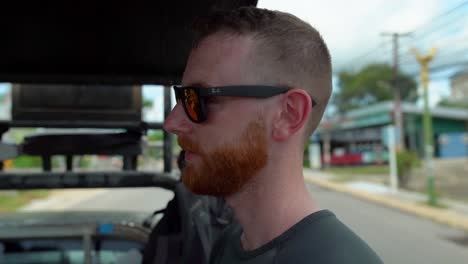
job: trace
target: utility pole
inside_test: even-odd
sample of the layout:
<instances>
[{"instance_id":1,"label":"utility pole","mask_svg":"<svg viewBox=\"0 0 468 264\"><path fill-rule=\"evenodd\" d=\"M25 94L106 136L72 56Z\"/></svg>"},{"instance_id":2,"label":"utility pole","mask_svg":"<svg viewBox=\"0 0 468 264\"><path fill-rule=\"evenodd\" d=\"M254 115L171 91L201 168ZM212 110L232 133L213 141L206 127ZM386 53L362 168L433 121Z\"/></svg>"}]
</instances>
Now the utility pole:
<instances>
[{"instance_id":1,"label":"utility pole","mask_svg":"<svg viewBox=\"0 0 468 264\"><path fill-rule=\"evenodd\" d=\"M426 171L428 179L428 193L429 197L428 201L430 205L435 205L437 204L435 192L435 187L433 169L433 156L434 150L433 141L432 122L430 110L429 105L428 94L429 72L429 63L434 57L436 53L436 49L432 48L426 56L422 56L415 48L411 49L419 63L421 67L421 71L420 75L423 88L424 100L424 109L423 124L424 130L425 152L425 163Z\"/></svg>"},{"instance_id":2,"label":"utility pole","mask_svg":"<svg viewBox=\"0 0 468 264\"><path fill-rule=\"evenodd\" d=\"M407 33L382 33L383 36L391 36L393 45L393 74L391 82L391 86L393 90L394 96L394 122L398 132L399 140L397 146L397 150L405 150L405 137L404 128L401 105L401 88L398 83L399 63L399 38L410 35Z\"/></svg>"},{"instance_id":3,"label":"utility pole","mask_svg":"<svg viewBox=\"0 0 468 264\"><path fill-rule=\"evenodd\" d=\"M331 154L331 133L332 129L331 128L331 124L329 121L325 121L322 125L323 131L323 161L322 168L326 169L330 168Z\"/></svg>"}]
</instances>

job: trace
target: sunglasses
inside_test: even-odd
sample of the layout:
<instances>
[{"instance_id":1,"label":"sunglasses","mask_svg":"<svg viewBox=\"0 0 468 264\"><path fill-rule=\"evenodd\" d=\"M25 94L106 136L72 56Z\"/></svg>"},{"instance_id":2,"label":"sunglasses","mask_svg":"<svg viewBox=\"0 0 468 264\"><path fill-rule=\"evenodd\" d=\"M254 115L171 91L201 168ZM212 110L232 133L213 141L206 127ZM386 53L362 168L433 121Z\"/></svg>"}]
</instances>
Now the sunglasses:
<instances>
[{"instance_id":1,"label":"sunglasses","mask_svg":"<svg viewBox=\"0 0 468 264\"><path fill-rule=\"evenodd\" d=\"M174 86L174 89L177 102L181 102L186 114L192 122L197 123L204 122L207 118L206 98L214 96L224 96L245 97L266 98L278 95L286 92L290 89L286 87L274 86L252 85L244 85L240 86L225 86L205 88L193 86ZM316 103L312 98L312 106L316 106Z\"/></svg>"}]
</instances>

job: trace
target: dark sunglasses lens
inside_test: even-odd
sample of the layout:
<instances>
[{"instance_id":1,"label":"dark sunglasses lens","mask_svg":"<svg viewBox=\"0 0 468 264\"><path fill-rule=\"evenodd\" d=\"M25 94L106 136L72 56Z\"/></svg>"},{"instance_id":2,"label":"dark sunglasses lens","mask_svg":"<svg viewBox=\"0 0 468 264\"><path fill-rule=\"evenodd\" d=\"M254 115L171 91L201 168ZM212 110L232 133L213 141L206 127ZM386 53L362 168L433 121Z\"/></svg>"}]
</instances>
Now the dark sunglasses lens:
<instances>
[{"instance_id":1,"label":"dark sunglasses lens","mask_svg":"<svg viewBox=\"0 0 468 264\"><path fill-rule=\"evenodd\" d=\"M201 119L201 110L199 98L197 94L194 89L189 88L185 88L184 93L185 100L184 102L187 113L192 120L198 123Z\"/></svg>"}]
</instances>

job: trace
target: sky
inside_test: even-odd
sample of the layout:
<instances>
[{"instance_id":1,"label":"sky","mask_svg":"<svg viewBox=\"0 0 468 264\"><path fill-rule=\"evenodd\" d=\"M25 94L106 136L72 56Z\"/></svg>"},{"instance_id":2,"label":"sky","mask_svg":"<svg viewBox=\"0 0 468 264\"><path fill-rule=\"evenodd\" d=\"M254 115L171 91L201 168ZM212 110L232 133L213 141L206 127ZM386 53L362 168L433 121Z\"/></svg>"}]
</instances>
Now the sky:
<instances>
[{"instance_id":1,"label":"sky","mask_svg":"<svg viewBox=\"0 0 468 264\"><path fill-rule=\"evenodd\" d=\"M0 83L0 95L4 94L10 87L10 85L6 83Z\"/></svg>"},{"instance_id":2,"label":"sky","mask_svg":"<svg viewBox=\"0 0 468 264\"><path fill-rule=\"evenodd\" d=\"M466 1L458 0L356 0L352 1L334 0L321 1L313 0L259 0L259 7L289 12L306 21L316 28L322 35L328 46L332 56L334 69L338 70L351 67L356 63L354 59L365 53L375 49L379 44L386 40L388 44L382 47L382 52L388 53L389 62L391 58L390 38L382 36L381 33L388 33L392 32L403 33L412 31L430 22L436 16ZM448 35L442 29L441 34ZM464 19L467 26L468 20Z\"/></svg>"},{"instance_id":3,"label":"sky","mask_svg":"<svg viewBox=\"0 0 468 264\"><path fill-rule=\"evenodd\" d=\"M352 1L338 0L319 1L315 0L260 0L257 6L291 13L311 24L321 33L329 48L335 73L341 70L357 70L368 62L384 62L391 63L392 59L391 47L391 38L381 33L401 33L412 32L410 36L402 37L400 43L400 56L401 70L418 78L419 67L409 51L411 47L415 47L425 54L432 47L438 47L438 55L434 61L434 65L440 65L460 59L468 61L468 39L468 4L461 6L467 0L356 0ZM435 105L442 97L450 95L449 77L461 68L448 68L442 71L434 72L430 85L431 94L430 99L431 105ZM155 100L155 108L151 110L149 115L151 120L157 120L162 119L162 107L156 107L161 105L162 99L162 89L155 86L146 86L143 91L144 96ZM0 94L4 93L8 86L0 83ZM441 15L458 6L460 7L449 14Z\"/></svg>"},{"instance_id":4,"label":"sky","mask_svg":"<svg viewBox=\"0 0 468 264\"><path fill-rule=\"evenodd\" d=\"M460 52L465 55L464 59L468 62L468 4L461 6L467 0L356 0L352 1L334 0L321 1L313 0L260 0L257 6L291 13L308 22L320 32L328 46L332 57L332 63L335 73L341 70L357 70L365 64L371 62L383 62L392 63L392 51L391 36L382 36L382 33L413 33L400 39L400 64L402 70L418 79L419 66L410 51L413 46L425 54L433 47L439 48L438 55L433 61L434 65L453 61L460 56ZM461 68L454 68L434 73L430 85L430 104L435 105L440 99L450 95L450 86L449 77ZM444 16L443 14L456 7L460 8Z\"/></svg>"},{"instance_id":5,"label":"sky","mask_svg":"<svg viewBox=\"0 0 468 264\"><path fill-rule=\"evenodd\" d=\"M409 50L414 47L426 54L432 46L439 48L440 59L451 62L461 52L451 52L465 49L468 56L468 3L455 11L444 16L440 15L468 1L456 0L356 0L352 1L336 0L319 1L315 0L259 0L258 7L282 11L291 13L314 26L322 35L329 48L332 58L332 64L335 72L342 70L355 70L367 63L376 61L392 63L392 49L390 36L385 37L380 33L401 33L412 32L414 33L401 39L400 46L400 58L402 70L418 79L419 66ZM450 86L449 77L460 69L456 68L435 72L430 84L430 103L433 107L440 100L450 94ZM143 93L156 96L157 100L162 100L161 89L145 89ZM162 118L162 110L154 110L152 117ZM444 61L439 62L436 56L434 63L444 64Z\"/></svg>"}]
</instances>

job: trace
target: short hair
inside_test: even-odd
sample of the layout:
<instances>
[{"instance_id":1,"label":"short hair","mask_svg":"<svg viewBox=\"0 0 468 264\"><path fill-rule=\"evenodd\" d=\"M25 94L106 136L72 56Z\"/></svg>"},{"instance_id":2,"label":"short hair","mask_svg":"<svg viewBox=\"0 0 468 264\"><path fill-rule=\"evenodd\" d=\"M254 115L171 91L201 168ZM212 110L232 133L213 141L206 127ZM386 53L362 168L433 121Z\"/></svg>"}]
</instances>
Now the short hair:
<instances>
[{"instance_id":1,"label":"short hair","mask_svg":"<svg viewBox=\"0 0 468 264\"><path fill-rule=\"evenodd\" d=\"M322 117L331 94L332 86L332 68L329 50L319 32L309 24L291 14L252 7L242 7L238 9L227 11L216 11L197 19L194 24L193 48L197 47L206 37L219 33L253 36L254 43L253 64L268 65L268 67L257 67L258 75L267 84L283 85L303 89L318 103L314 107L306 126L305 136L308 138L317 127Z\"/></svg>"}]
</instances>

